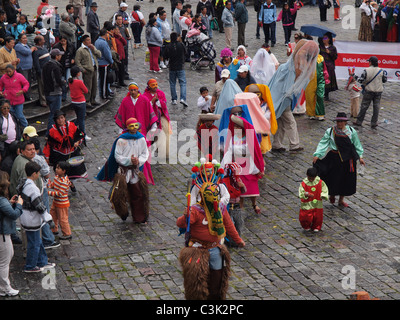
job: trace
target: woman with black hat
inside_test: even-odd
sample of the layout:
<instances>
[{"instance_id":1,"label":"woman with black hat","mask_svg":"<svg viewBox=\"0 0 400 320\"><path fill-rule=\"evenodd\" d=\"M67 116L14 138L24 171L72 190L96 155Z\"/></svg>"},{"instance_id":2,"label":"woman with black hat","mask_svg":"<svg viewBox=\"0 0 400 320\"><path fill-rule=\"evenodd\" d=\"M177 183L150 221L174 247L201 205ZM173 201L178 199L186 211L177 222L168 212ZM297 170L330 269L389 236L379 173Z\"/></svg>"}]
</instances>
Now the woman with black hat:
<instances>
[{"instance_id":1,"label":"woman with black hat","mask_svg":"<svg viewBox=\"0 0 400 320\"><path fill-rule=\"evenodd\" d=\"M67 161L74 157L80 156L80 146L84 140L84 135L73 122L67 121L65 117L67 115L61 110L57 110L54 116L54 123L49 132L48 139L44 148L43 152L49 164L56 168L58 162L63 161ZM81 177L86 177L87 173L84 161L77 163L72 163L67 171L67 174L71 180ZM72 183L71 189L74 193L76 191L75 187Z\"/></svg>"},{"instance_id":2,"label":"woman with black hat","mask_svg":"<svg viewBox=\"0 0 400 320\"><path fill-rule=\"evenodd\" d=\"M328 187L330 198L329 196L330 203L335 204L335 195L339 195L339 206L347 207L349 205L344 201L344 197L352 195L356 192L356 180L357 176L356 165L358 159L361 165L366 165L362 157L364 152L356 130L347 125L348 118L345 112L339 112L334 120L336 125L327 129L324 135L319 143L315 152L313 160L314 166L318 169L320 178L324 181Z\"/></svg>"}]
</instances>

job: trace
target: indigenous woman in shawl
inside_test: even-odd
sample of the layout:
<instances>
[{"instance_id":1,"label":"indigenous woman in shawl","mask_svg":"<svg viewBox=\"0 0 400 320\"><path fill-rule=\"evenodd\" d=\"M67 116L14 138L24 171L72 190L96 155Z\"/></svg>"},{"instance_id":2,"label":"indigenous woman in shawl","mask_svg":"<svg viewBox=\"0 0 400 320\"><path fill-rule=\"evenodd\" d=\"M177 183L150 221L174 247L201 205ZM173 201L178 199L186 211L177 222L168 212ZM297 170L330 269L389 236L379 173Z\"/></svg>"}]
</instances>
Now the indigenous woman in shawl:
<instances>
[{"instance_id":1,"label":"indigenous woman in shawl","mask_svg":"<svg viewBox=\"0 0 400 320\"><path fill-rule=\"evenodd\" d=\"M372 12L372 8L370 5L370 0L364 0L359 9L360 9L361 13L361 20L358 38L359 41L372 41L373 39L373 31L371 21L373 15Z\"/></svg>"},{"instance_id":2,"label":"indigenous woman in shawl","mask_svg":"<svg viewBox=\"0 0 400 320\"><path fill-rule=\"evenodd\" d=\"M252 65L252 58L247 55L246 48L244 45L239 45L236 52L236 59L239 62L240 66L245 65L249 66L249 70L251 65Z\"/></svg>"},{"instance_id":3,"label":"indigenous woman in shawl","mask_svg":"<svg viewBox=\"0 0 400 320\"><path fill-rule=\"evenodd\" d=\"M250 198L254 210L257 214L261 214L261 209L256 204L256 200L259 195L259 191L258 180L264 176L264 162L259 144L257 139L255 130L253 125L252 125L242 117L231 115L227 140L225 146L225 154L221 164L223 167L227 164L235 162L242 168L240 177L246 188L246 193L241 194L240 205L243 209L244 198Z\"/></svg>"},{"instance_id":4,"label":"indigenous woman in shawl","mask_svg":"<svg viewBox=\"0 0 400 320\"><path fill-rule=\"evenodd\" d=\"M320 178L326 183L329 191L329 200L333 205L335 202L335 196L339 195L338 205L346 207L349 205L344 201L344 197L352 195L356 192L356 180L357 176L356 163L358 159L361 165L366 165L362 157L364 151L356 131L351 127L347 125L348 119L345 112L339 112L335 119L336 125L327 129L323 137L319 143L315 152L313 160L314 166L318 169Z\"/></svg>"},{"instance_id":5,"label":"indigenous woman in shawl","mask_svg":"<svg viewBox=\"0 0 400 320\"><path fill-rule=\"evenodd\" d=\"M325 89L324 62L324 58L319 54L317 58L317 64L315 73L312 79L309 83L305 91L306 107L306 112L310 120L314 119L324 120L325 113L324 102Z\"/></svg>"},{"instance_id":6,"label":"indigenous woman in shawl","mask_svg":"<svg viewBox=\"0 0 400 320\"><path fill-rule=\"evenodd\" d=\"M149 215L149 207L148 184L142 172L144 165L148 161L149 153L147 143L145 138L139 131L142 125L134 118L129 118L125 124L127 129L114 141L110 155L106 163L95 178L100 181L114 181L110 196L110 200L117 213L125 221L129 213L127 209L121 202L129 202L131 209L132 218L135 223L146 223Z\"/></svg>"},{"instance_id":7,"label":"indigenous woman in shawl","mask_svg":"<svg viewBox=\"0 0 400 320\"><path fill-rule=\"evenodd\" d=\"M324 62L326 66L327 71L329 75L329 82L325 86L325 100L329 101L329 93L338 89L335 71L335 61L338 57L336 48L333 44L332 34L329 32L322 37L323 38L318 38L318 41L320 50L320 54L324 58Z\"/></svg>"},{"instance_id":8,"label":"indigenous woman in shawl","mask_svg":"<svg viewBox=\"0 0 400 320\"><path fill-rule=\"evenodd\" d=\"M48 139L43 149L43 152L46 158L55 169L58 163L62 161L68 161L69 159L77 157L81 155L80 146L84 140L84 134L76 126L73 122L67 121L65 117L66 115L62 110L58 110L54 115L54 123L49 131ZM72 182L73 180L82 177L87 177L87 170L84 162L81 162L76 165L70 165L67 171L67 174ZM76 191L73 182L70 189L74 192Z\"/></svg>"},{"instance_id":9,"label":"indigenous woman in shawl","mask_svg":"<svg viewBox=\"0 0 400 320\"><path fill-rule=\"evenodd\" d=\"M150 146L152 138L151 136L154 135L157 129L157 121L158 119L149 100L144 95L140 94L138 85L134 82L129 84L129 92L125 98L122 101L114 118L116 123L121 130L121 131L127 129L126 122L130 118L135 118L141 125L140 133L146 138L148 146ZM145 164L143 172L148 182L149 183L154 185L154 183L149 160Z\"/></svg>"},{"instance_id":10,"label":"indigenous woman in shawl","mask_svg":"<svg viewBox=\"0 0 400 320\"><path fill-rule=\"evenodd\" d=\"M192 182L200 191L201 200L194 205L190 205L190 195L188 192L188 206L183 215L177 219L177 225L181 230L185 230L185 247L180 251L179 259L183 272L185 295L186 300L224 300L229 286L230 268L230 254L223 242L226 235L229 234L240 247L244 247L245 244L238 234L228 213L225 206L220 203L220 191L219 182L221 179L223 169L213 165L210 173L205 172L205 166L196 167L195 171L192 176ZM204 169L204 173L199 171Z\"/></svg>"},{"instance_id":11,"label":"indigenous woman in shawl","mask_svg":"<svg viewBox=\"0 0 400 320\"><path fill-rule=\"evenodd\" d=\"M237 75L237 71L240 67L240 65L239 60L233 58L232 55L233 55L232 51L228 48L224 48L221 52L221 56L220 54L221 60L216 64L215 73L215 82L217 82L222 79L221 78L221 74L222 70L227 69L230 71L230 79L236 79Z\"/></svg>"},{"instance_id":12,"label":"indigenous woman in shawl","mask_svg":"<svg viewBox=\"0 0 400 320\"><path fill-rule=\"evenodd\" d=\"M165 150L165 159L169 158L169 146L171 129L170 124L170 117L167 106L167 102L166 98L165 93L158 88L158 84L156 79L150 79L147 84L147 87L143 95L145 97L149 100L153 108L154 112L157 117L157 127L162 130L163 134L158 134L157 139L157 143L159 150L159 154L161 150Z\"/></svg>"},{"instance_id":13,"label":"indigenous woman in shawl","mask_svg":"<svg viewBox=\"0 0 400 320\"><path fill-rule=\"evenodd\" d=\"M268 121L269 125L268 131L266 134L262 134L261 144L260 144L262 155L271 150L272 146L270 137L275 134L278 128L274 107L270 91L267 85L259 84L253 84L245 88L245 92L251 92L256 94L258 98L259 102L259 106L264 118ZM250 114L252 111L250 108Z\"/></svg>"}]
</instances>

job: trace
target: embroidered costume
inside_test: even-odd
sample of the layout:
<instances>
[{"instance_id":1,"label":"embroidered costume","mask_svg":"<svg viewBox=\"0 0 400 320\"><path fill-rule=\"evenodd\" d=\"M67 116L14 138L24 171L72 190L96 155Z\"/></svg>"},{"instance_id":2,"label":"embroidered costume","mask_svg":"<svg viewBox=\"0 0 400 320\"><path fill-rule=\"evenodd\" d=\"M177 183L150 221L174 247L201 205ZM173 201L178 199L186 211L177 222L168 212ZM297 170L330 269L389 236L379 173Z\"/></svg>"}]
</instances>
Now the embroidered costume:
<instances>
[{"instance_id":1,"label":"embroidered costume","mask_svg":"<svg viewBox=\"0 0 400 320\"><path fill-rule=\"evenodd\" d=\"M113 186L111 189L110 200L118 215L125 221L129 213L126 201L130 203L132 217L134 222L143 223L147 221L149 214L149 204L148 185L145 177L142 171L149 157L149 153L146 140L142 134L138 131L134 134L127 131L120 135L113 144L110 155L106 163L95 178L100 181L114 181ZM130 118L127 122L127 126L132 124L140 127L140 123L134 118ZM134 165L131 158L137 158L138 164Z\"/></svg>"},{"instance_id":2,"label":"embroidered costume","mask_svg":"<svg viewBox=\"0 0 400 320\"><path fill-rule=\"evenodd\" d=\"M323 205L322 200L328 200L328 189L325 183L317 176L313 181L309 181L309 179L305 178L300 185L299 190L299 196L301 200L301 206L299 216L299 220L302 227L306 230L312 229L313 230L321 230L323 219Z\"/></svg>"},{"instance_id":3,"label":"embroidered costume","mask_svg":"<svg viewBox=\"0 0 400 320\"><path fill-rule=\"evenodd\" d=\"M183 271L185 295L186 300L220 300L225 299L229 284L230 270L230 255L227 249L223 243L224 238L228 233L241 247L245 244L238 234L228 213L225 206L221 203L219 198L220 192L219 182L223 176L223 170L216 161L208 162L204 159L201 163L197 163L192 169L193 172L192 177L193 184L200 190L201 201L195 205L191 206L190 194L188 192L188 207L186 213L177 219L177 225L185 234L185 242L186 246L180 251L179 260Z\"/></svg>"},{"instance_id":4,"label":"embroidered costume","mask_svg":"<svg viewBox=\"0 0 400 320\"><path fill-rule=\"evenodd\" d=\"M141 125L140 133L146 138L148 146L150 146L151 142L147 140L148 134L150 131L154 133L157 128L157 123L158 119L151 105L149 100L143 95L139 93L135 98L129 93L122 101L116 114L114 118L116 123L122 130L126 129L126 121L130 118L135 118ZM149 184L154 184L154 180L153 178L149 161L147 161L144 167L143 172ZM129 88L135 88L139 89L136 83L129 84Z\"/></svg>"}]
</instances>

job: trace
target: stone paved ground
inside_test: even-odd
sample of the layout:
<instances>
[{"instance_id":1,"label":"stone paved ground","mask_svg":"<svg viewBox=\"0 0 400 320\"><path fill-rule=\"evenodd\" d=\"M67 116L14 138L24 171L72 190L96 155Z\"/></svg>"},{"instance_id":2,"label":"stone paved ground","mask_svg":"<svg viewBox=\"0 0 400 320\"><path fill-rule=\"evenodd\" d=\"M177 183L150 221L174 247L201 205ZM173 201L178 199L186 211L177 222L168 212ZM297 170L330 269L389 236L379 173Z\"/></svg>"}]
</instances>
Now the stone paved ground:
<instances>
[{"instance_id":1,"label":"stone paved ground","mask_svg":"<svg viewBox=\"0 0 400 320\"><path fill-rule=\"evenodd\" d=\"M345 300L352 291L365 290L372 296L387 300L400 299L400 245L399 159L400 135L398 113L400 97L398 84L388 83L382 98L379 130L371 130L367 125L358 131L364 147L367 166L365 175L359 177L357 194L348 198L350 206L344 209L325 203L323 230L317 234L304 233L298 221L299 200L297 196L298 186L312 160L312 154L325 129L333 124L332 120L338 111L349 111L349 104L343 81L339 81L340 88L326 106L327 122L310 121L304 116L296 117L304 152L297 154L266 154L267 173L260 183L261 194L259 202L263 214L256 216L248 206L243 235L246 248L231 250L233 270L227 299L248 300ZM21 247L16 247L10 275L12 285L20 291L20 296L12 299L33 300L103 300L107 299L138 300L154 299L167 300L184 300L182 274L177 258L183 245L183 238L179 237L175 222L185 206L186 181L190 174L190 165L174 164L152 165L156 185L151 187L151 213L148 225L134 225L130 217L125 223L113 212L107 200L109 184L96 182L93 178L104 163L118 131L112 119L126 91L119 90L114 100L104 109L87 119L88 133L93 139L84 150L90 181L77 181L78 192L71 197L70 219L73 235L72 241L62 241L62 247L48 252L50 260L57 263L55 289L51 289L50 275L39 274L27 275L22 272L24 261ZM201 85L213 86L213 73L208 70L192 71L186 65L189 108L168 105L172 120L177 121L178 130L196 127L198 90ZM137 49L129 67L130 73L143 90L148 79L153 76L144 65L144 49ZM343 30L340 22L333 22L333 11L329 9L327 26L337 31L339 40L356 40L358 30ZM318 9L305 7L298 14L297 26L311 22L318 22ZM247 25L248 54L252 57L263 42L255 39L255 27ZM273 50L281 63L286 61L282 27L278 22L277 31L278 43ZM106 20L115 9L117 1L98 0L101 21ZM169 7L169 2L155 0L155 3L141 2L145 17L153 9L159 6ZM342 287L342 280L349 272L345 270L355 270L355 289ZM159 87L165 91L170 101L168 76L165 72L158 75ZM32 13L38 1L19 0L22 6ZM224 35L216 34L214 42L218 52L222 49ZM67 0L57 1L60 8L64 8ZM254 10L249 6L250 19L254 21ZM130 8L137 2L129 1ZM353 4L348 0L344 4Z\"/></svg>"}]
</instances>

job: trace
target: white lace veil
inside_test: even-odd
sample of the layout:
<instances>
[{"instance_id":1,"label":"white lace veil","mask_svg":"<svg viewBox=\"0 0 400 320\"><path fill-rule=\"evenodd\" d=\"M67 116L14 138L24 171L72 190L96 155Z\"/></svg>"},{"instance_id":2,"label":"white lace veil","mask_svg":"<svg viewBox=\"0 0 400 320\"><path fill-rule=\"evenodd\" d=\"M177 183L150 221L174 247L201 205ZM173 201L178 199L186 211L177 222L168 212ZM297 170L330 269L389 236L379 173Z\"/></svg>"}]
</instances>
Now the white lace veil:
<instances>
[{"instance_id":1,"label":"white lace veil","mask_svg":"<svg viewBox=\"0 0 400 320\"><path fill-rule=\"evenodd\" d=\"M250 68L250 73L255 79L257 84L262 84L267 85L269 81L272 77L275 72L275 65L270 55L264 48L260 48L257 52L253 59L252 64Z\"/></svg>"},{"instance_id":2,"label":"white lace veil","mask_svg":"<svg viewBox=\"0 0 400 320\"><path fill-rule=\"evenodd\" d=\"M290 58L294 59L294 65L296 77L293 85L291 94L298 96L301 92L301 90L306 88L309 82L313 77L315 73L316 67L316 61L319 53L319 49L318 45L315 41L302 39L297 43L293 53ZM289 94L290 92L286 93Z\"/></svg>"}]
</instances>

